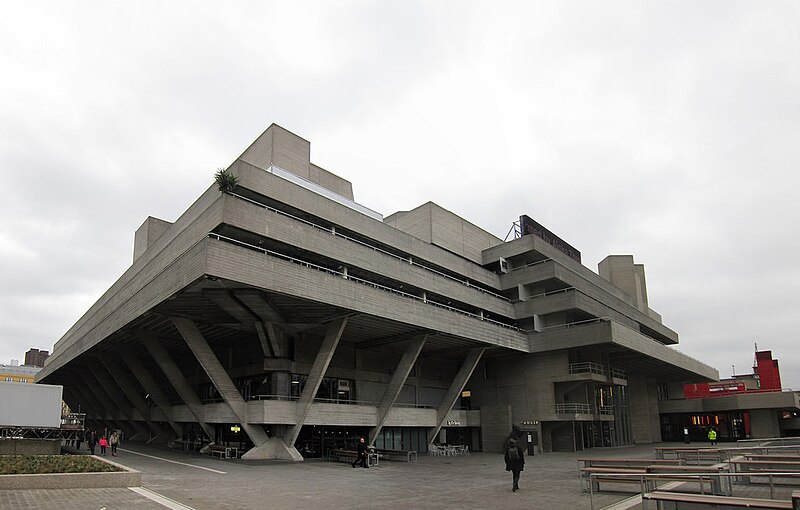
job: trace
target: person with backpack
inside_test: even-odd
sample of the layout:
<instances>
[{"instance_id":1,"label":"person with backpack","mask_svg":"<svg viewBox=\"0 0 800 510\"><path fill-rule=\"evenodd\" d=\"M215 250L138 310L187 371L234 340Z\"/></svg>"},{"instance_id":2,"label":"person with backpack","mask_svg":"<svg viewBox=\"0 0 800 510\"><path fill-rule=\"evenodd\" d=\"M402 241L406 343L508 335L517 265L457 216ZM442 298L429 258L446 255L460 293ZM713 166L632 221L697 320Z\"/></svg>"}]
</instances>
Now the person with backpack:
<instances>
[{"instance_id":1,"label":"person with backpack","mask_svg":"<svg viewBox=\"0 0 800 510\"><path fill-rule=\"evenodd\" d=\"M511 471L513 476L513 483L512 492L519 490L519 480L520 472L524 470L524 464L525 462L523 452L513 437L508 440L508 446L505 451L504 456L506 467L506 471Z\"/></svg>"}]
</instances>

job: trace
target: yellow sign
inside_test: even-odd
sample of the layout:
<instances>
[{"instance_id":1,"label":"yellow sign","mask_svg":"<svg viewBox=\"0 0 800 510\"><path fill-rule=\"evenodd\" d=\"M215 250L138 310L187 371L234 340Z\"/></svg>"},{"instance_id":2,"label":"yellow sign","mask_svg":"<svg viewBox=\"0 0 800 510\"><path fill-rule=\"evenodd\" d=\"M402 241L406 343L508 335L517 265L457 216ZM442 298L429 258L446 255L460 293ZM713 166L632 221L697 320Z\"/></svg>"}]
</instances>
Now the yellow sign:
<instances>
[{"instance_id":1,"label":"yellow sign","mask_svg":"<svg viewBox=\"0 0 800 510\"><path fill-rule=\"evenodd\" d=\"M239 425L235 425L230 427L230 430L235 433L239 433L241 429Z\"/></svg>"}]
</instances>

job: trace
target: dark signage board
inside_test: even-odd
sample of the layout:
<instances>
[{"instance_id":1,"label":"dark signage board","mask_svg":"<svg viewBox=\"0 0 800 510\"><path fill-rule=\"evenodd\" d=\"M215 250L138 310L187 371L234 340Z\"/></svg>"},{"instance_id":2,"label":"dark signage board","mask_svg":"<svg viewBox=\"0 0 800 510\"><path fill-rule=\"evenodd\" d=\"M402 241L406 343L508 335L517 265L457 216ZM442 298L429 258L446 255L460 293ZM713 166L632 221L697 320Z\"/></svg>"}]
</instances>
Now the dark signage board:
<instances>
[{"instance_id":1,"label":"dark signage board","mask_svg":"<svg viewBox=\"0 0 800 510\"><path fill-rule=\"evenodd\" d=\"M581 261L581 255L579 251L527 215L520 216L520 225L521 235L535 235L566 255L580 263Z\"/></svg>"}]
</instances>

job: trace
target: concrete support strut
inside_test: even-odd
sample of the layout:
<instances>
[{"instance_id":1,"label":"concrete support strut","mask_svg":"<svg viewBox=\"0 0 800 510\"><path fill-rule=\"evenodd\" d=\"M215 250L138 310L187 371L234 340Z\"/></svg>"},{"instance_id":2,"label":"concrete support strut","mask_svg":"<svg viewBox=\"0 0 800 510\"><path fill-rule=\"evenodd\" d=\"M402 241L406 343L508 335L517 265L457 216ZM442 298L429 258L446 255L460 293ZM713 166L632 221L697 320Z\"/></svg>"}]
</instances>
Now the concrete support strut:
<instances>
[{"instance_id":1,"label":"concrete support strut","mask_svg":"<svg viewBox=\"0 0 800 510\"><path fill-rule=\"evenodd\" d=\"M214 442L215 436L215 430L205 420L203 416L202 403L188 383L180 370L166 351L156 338L151 337L147 337L142 339L145 347L188 408L208 437Z\"/></svg>"},{"instance_id":2,"label":"concrete support strut","mask_svg":"<svg viewBox=\"0 0 800 510\"><path fill-rule=\"evenodd\" d=\"M475 348L470 350L450 386L446 394L437 410L437 426L429 430L428 439L429 444L433 441L443 426L448 414L452 409L455 403L472 374L486 349L485 347Z\"/></svg>"},{"instance_id":3,"label":"concrete support strut","mask_svg":"<svg viewBox=\"0 0 800 510\"><path fill-rule=\"evenodd\" d=\"M391 409L399 396L406 381L419 355L427 340L427 335L421 335L413 338L409 343L382 397L377 410L377 424L369 431L369 445L374 446L375 441L386 420Z\"/></svg>"},{"instance_id":4,"label":"concrete support strut","mask_svg":"<svg viewBox=\"0 0 800 510\"><path fill-rule=\"evenodd\" d=\"M285 443L292 448L297 439L313 403L313 399L319 388L344 330L348 321L347 316L333 322L329 325L327 331L311 369L300 397L297 403L297 413L295 425L288 429L284 438Z\"/></svg>"},{"instance_id":5,"label":"concrete support strut","mask_svg":"<svg viewBox=\"0 0 800 510\"><path fill-rule=\"evenodd\" d=\"M89 371L84 369L78 373L78 378L84 382L83 388L87 388L89 394L95 398L95 403L103 412L105 416L104 420L94 420L102 423L111 422L115 423L121 428L121 424L119 421L119 414L116 407L109 401L107 396L102 393L99 387L100 385L93 375ZM139 432L133 433L127 431L126 435L129 440L135 438Z\"/></svg>"},{"instance_id":6,"label":"concrete support strut","mask_svg":"<svg viewBox=\"0 0 800 510\"><path fill-rule=\"evenodd\" d=\"M120 389L118 382L111 377L106 370L99 365L89 363L88 368L100 384L98 388L100 392L105 394L112 406L117 408L117 416L121 415L126 420L130 423L132 428L138 432L129 439L139 438L148 441L151 437L151 431L140 421L136 421L131 409L130 405L120 391L115 391L115 388Z\"/></svg>"},{"instance_id":7,"label":"concrete support strut","mask_svg":"<svg viewBox=\"0 0 800 510\"><path fill-rule=\"evenodd\" d=\"M207 375L238 419L242 427L248 435L256 448L267 442L268 436L260 425L252 425L247 422L247 404L197 326L192 320L179 317L172 317L171 319Z\"/></svg>"},{"instance_id":8,"label":"concrete support strut","mask_svg":"<svg viewBox=\"0 0 800 510\"><path fill-rule=\"evenodd\" d=\"M155 434L148 442L165 442L169 440L169 431L164 429L161 425L153 421L151 416L150 409L142 394L139 390L127 371L122 369L119 364L106 357L98 357L101 362L125 395Z\"/></svg>"},{"instance_id":9,"label":"concrete support strut","mask_svg":"<svg viewBox=\"0 0 800 510\"><path fill-rule=\"evenodd\" d=\"M176 434L178 438L181 438L183 433L182 428L172 419L172 407L167 397L161 390L152 376L142 364L137 356L129 349L123 349L122 353L130 370L141 385L150 396L150 398L155 404L167 422Z\"/></svg>"}]
</instances>

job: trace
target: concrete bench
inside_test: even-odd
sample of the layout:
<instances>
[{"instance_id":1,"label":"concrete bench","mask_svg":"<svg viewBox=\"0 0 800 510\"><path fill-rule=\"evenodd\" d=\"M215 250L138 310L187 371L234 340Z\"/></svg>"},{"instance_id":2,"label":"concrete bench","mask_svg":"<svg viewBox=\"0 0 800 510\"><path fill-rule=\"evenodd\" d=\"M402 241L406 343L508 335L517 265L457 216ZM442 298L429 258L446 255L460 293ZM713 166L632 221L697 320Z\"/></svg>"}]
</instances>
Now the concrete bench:
<instances>
[{"instance_id":1,"label":"concrete bench","mask_svg":"<svg viewBox=\"0 0 800 510\"><path fill-rule=\"evenodd\" d=\"M703 507L724 509L729 508L781 509L793 510L793 501L734 497L714 495L706 495L659 491L655 491L643 494L643 500L655 501L659 503L659 507L664 509L699 508ZM673 505L664 505L665 502Z\"/></svg>"}]
</instances>

